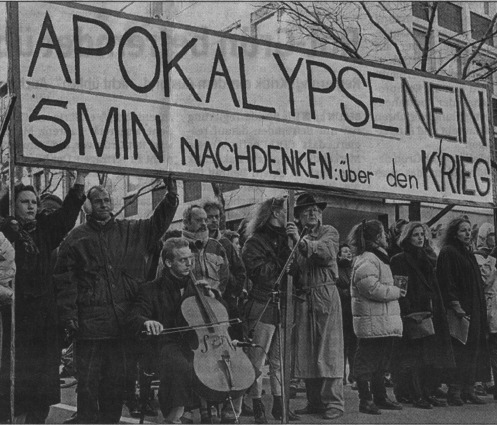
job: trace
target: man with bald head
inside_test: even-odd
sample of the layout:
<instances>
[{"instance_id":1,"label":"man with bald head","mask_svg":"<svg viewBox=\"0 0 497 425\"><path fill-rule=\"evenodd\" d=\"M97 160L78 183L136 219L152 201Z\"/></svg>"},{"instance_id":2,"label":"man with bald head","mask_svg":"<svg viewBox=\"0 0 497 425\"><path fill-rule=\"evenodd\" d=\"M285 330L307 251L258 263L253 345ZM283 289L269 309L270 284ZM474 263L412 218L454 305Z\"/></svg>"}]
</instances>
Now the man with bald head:
<instances>
[{"instance_id":1,"label":"man with bald head","mask_svg":"<svg viewBox=\"0 0 497 425\"><path fill-rule=\"evenodd\" d=\"M87 221L71 232L61 246L55 271L60 277L59 292L57 297L61 319L67 332L75 337L75 357L78 373L77 422L82 423L119 423L123 403L125 366L125 342L127 317L138 289L138 283L146 281L148 261L157 242L167 229L172 221L178 205L176 184L173 178L165 180L168 191L149 219L129 220L116 219L112 213L113 203L108 190L101 186L92 187L88 192Z\"/></svg>"}]
</instances>

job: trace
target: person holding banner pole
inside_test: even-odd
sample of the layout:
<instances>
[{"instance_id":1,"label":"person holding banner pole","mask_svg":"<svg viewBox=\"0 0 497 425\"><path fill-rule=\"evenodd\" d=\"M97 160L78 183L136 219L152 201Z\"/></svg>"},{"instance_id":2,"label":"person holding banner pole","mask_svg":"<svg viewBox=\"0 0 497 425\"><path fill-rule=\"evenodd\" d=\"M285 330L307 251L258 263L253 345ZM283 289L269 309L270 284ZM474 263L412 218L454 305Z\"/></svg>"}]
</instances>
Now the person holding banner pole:
<instances>
[{"instance_id":1,"label":"person holding banner pole","mask_svg":"<svg viewBox=\"0 0 497 425\"><path fill-rule=\"evenodd\" d=\"M84 184L87 172L78 171L74 187L70 190L60 209L50 214L38 214L39 198L34 187L20 183L14 186L15 216L9 216L9 196L7 192L0 200L0 214L4 217L0 224L0 229L10 241L15 244L15 250L17 270L15 292L15 336L16 340L14 413L16 423L44 423L48 415L50 406L60 401L59 371L60 355L59 351L57 319L54 289L52 277L51 254L74 225L85 199ZM0 373L0 419L4 420L9 416L9 409L10 361L8 365L4 364ZM4 336L10 337L11 318L9 314L4 323Z\"/></svg>"},{"instance_id":2,"label":"person holding banner pole","mask_svg":"<svg viewBox=\"0 0 497 425\"><path fill-rule=\"evenodd\" d=\"M93 186L88 193L87 221L73 230L60 247L55 271L59 278L59 291L57 299L61 314L61 319L67 332L75 338L75 359L78 372L77 403L77 423L119 423L121 415L124 395L127 346L130 336L126 325L129 313L140 283L146 280L147 270L147 257L151 255L156 243L168 228L174 217L178 204L176 181L171 177L164 179L167 189L165 197L158 205L150 218L139 220L117 220L112 213L113 203L108 190L101 186Z\"/></svg>"}]
</instances>

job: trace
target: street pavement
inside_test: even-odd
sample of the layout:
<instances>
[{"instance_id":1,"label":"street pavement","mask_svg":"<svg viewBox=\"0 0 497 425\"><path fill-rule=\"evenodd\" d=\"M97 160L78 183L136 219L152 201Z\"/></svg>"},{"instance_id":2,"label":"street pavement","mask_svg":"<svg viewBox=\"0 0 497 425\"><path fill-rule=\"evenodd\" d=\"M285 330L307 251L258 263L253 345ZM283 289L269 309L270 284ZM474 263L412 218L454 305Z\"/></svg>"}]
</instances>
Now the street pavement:
<instances>
[{"instance_id":1,"label":"street pavement","mask_svg":"<svg viewBox=\"0 0 497 425\"><path fill-rule=\"evenodd\" d=\"M450 407L434 408L430 410L415 408L410 405L404 405L403 411L383 411L381 415L370 415L359 413L358 408L358 398L357 391L353 391L350 385L346 385L344 393L345 397L345 413L343 417L333 421L326 421L316 415L301 415L301 423L364 424L497 424L497 401L494 401L492 396L482 397L488 403L482 406L466 405L459 407ZM52 408L47 423L61 423L72 415L76 409L76 399L75 386L62 389L62 402ZM267 417L270 423L280 423L271 417L271 398L269 394L268 380L264 378L264 386L266 394L263 398L266 408ZM305 392L298 392L296 398L290 400L290 406L292 410L303 408L306 404ZM139 420L130 417L128 410L124 406L121 423L139 423ZM146 417L145 423L164 423L160 411L158 417ZM241 417L241 423L253 423L253 418L247 417ZM194 418L195 422L199 422L198 413ZM392 396L390 387L388 395Z\"/></svg>"}]
</instances>

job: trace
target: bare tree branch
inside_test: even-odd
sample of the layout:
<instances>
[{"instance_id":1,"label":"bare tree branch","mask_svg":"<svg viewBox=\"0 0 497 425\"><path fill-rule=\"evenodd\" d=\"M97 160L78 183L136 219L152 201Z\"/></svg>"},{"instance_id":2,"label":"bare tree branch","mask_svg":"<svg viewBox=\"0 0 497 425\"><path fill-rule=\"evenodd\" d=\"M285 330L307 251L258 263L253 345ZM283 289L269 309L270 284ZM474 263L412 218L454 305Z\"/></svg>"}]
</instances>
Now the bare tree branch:
<instances>
[{"instance_id":1,"label":"bare tree branch","mask_svg":"<svg viewBox=\"0 0 497 425\"><path fill-rule=\"evenodd\" d=\"M394 48L401 63L404 68L407 68L407 65L404 59L403 55L399 46L393 39L386 31L383 26L378 23L373 17L370 12L367 8L364 2L360 3L372 24L383 34L386 39Z\"/></svg>"},{"instance_id":2,"label":"bare tree branch","mask_svg":"<svg viewBox=\"0 0 497 425\"><path fill-rule=\"evenodd\" d=\"M146 194L149 193L160 185L161 179L156 179L152 181L152 182L141 187L132 197L125 201L124 205L115 214L115 216L117 216L123 212L127 206L131 205L134 202L141 196ZM145 189L155 185L156 186L146 192L145 191L144 193Z\"/></svg>"},{"instance_id":3,"label":"bare tree branch","mask_svg":"<svg viewBox=\"0 0 497 425\"><path fill-rule=\"evenodd\" d=\"M438 2L433 2L431 6L430 5L431 14L430 14L428 26L425 38L425 42L422 51L421 70L426 72L427 68L429 47L435 17L438 6Z\"/></svg>"},{"instance_id":4,"label":"bare tree branch","mask_svg":"<svg viewBox=\"0 0 497 425\"><path fill-rule=\"evenodd\" d=\"M486 32L476 45L476 47L472 53L467 60L463 68L462 75L462 79L466 79L472 73L468 74L468 70L473 60L480 52L484 44L489 38L494 36L497 32L496 31L492 31L494 26L497 19L497 14L495 14L492 19Z\"/></svg>"}]
</instances>

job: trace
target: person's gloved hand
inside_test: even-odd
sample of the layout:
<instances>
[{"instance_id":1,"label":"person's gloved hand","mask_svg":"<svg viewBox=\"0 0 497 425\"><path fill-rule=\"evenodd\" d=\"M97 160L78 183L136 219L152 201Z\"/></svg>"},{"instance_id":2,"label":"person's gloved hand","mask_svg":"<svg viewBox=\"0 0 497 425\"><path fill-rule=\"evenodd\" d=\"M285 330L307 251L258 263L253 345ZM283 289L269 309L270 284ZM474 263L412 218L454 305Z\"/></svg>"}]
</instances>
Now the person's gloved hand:
<instances>
[{"instance_id":1,"label":"person's gloved hand","mask_svg":"<svg viewBox=\"0 0 497 425\"><path fill-rule=\"evenodd\" d=\"M64 339L66 343L71 343L79 329L79 326L77 321L72 319L70 319L66 321L66 323L64 329L65 336Z\"/></svg>"},{"instance_id":2,"label":"person's gloved hand","mask_svg":"<svg viewBox=\"0 0 497 425\"><path fill-rule=\"evenodd\" d=\"M453 310L458 318L461 318L467 315L465 311L462 308L458 302L457 304L455 304L451 305L451 309Z\"/></svg>"},{"instance_id":3,"label":"person's gloved hand","mask_svg":"<svg viewBox=\"0 0 497 425\"><path fill-rule=\"evenodd\" d=\"M7 216L3 221L1 227L3 232L5 236L9 241L9 242L13 243L18 241L20 236L19 234L20 228L19 222L13 217L11 216Z\"/></svg>"},{"instance_id":4,"label":"person's gloved hand","mask_svg":"<svg viewBox=\"0 0 497 425\"><path fill-rule=\"evenodd\" d=\"M163 181L167 189L168 193L175 195L177 195L177 185L176 181L172 176L171 174L167 176L169 177L163 179Z\"/></svg>"}]
</instances>

